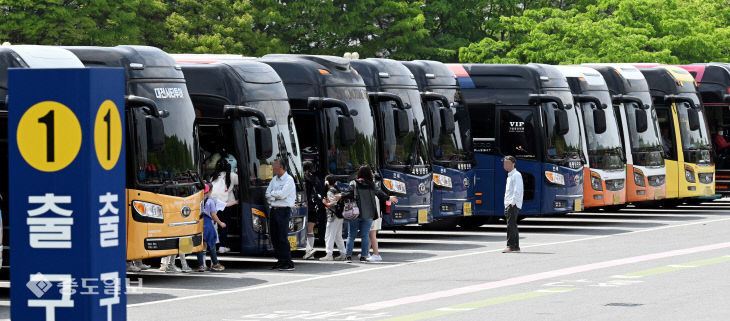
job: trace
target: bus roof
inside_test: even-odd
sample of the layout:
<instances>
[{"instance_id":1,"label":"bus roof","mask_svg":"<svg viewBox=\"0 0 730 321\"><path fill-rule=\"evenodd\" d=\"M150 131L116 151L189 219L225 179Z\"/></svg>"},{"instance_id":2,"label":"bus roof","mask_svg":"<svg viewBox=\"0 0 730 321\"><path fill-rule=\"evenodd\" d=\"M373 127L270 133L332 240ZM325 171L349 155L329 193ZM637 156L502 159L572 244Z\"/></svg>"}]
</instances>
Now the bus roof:
<instances>
[{"instance_id":1,"label":"bus roof","mask_svg":"<svg viewBox=\"0 0 730 321\"><path fill-rule=\"evenodd\" d=\"M656 66L658 67L644 68L639 68L646 79L649 86L651 95L655 97L659 96L663 97L664 95L682 93L697 93L696 85L693 78L689 81L685 81L675 78L676 72L668 68L670 66ZM691 78L691 75L685 71L684 72ZM680 79L687 79L684 76Z\"/></svg>"},{"instance_id":2,"label":"bus roof","mask_svg":"<svg viewBox=\"0 0 730 321\"><path fill-rule=\"evenodd\" d=\"M257 60L269 65L278 73L286 88L289 99L306 100L310 97L325 97L324 87L331 86L347 86L364 87L365 83L358 73L351 67L349 59L332 56L269 54ZM293 104L292 108L302 108Z\"/></svg>"},{"instance_id":3,"label":"bus roof","mask_svg":"<svg viewBox=\"0 0 730 321\"><path fill-rule=\"evenodd\" d=\"M0 100L4 100L7 94L8 82L8 68L84 68L83 64L74 54L67 50L60 47L50 46L26 45L2 45L0 48Z\"/></svg>"},{"instance_id":4,"label":"bus roof","mask_svg":"<svg viewBox=\"0 0 730 321\"><path fill-rule=\"evenodd\" d=\"M588 91L608 91L607 85L604 79L600 73L594 69L582 66L567 66L564 65L560 66L555 66L568 80L571 90L575 94L579 94Z\"/></svg>"},{"instance_id":5,"label":"bus roof","mask_svg":"<svg viewBox=\"0 0 730 321\"><path fill-rule=\"evenodd\" d=\"M698 89L705 104L712 105L720 105L725 106L729 104L725 100L725 96L730 93L730 64L726 63L704 63L702 64L694 64L677 66L686 70L692 74L698 84Z\"/></svg>"},{"instance_id":6,"label":"bus roof","mask_svg":"<svg viewBox=\"0 0 730 321\"><path fill-rule=\"evenodd\" d=\"M621 94L626 95L639 92L648 92L649 88L646 79L639 69L629 64L583 64L583 66L589 67L599 72L603 77L612 96Z\"/></svg>"},{"instance_id":7,"label":"bus roof","mask_svg":"<svg viewBox=\"0 0 730 321\"><path fill-rule=\"evenodd\" d=\"M448 66L438 61L426 60L417 60L413 61L403 61L402 64L406 66L412 73L421 91L428 91L434 88L457 88L458 84L455 75Z\"/></svg>"},{"instance_id":8,"label":"bus roof","mask_svg":"<svg viewBox=\"0 0 730 321\"><path fill-rule=\"evenodd\" d=\"M269 65L253 60L240 60L210 63L185 63L181 64L186 80L188 90L194 102L196 109L200 109L207 106L207 112L203 111L203 115L213 117L222 117L222 106L228 104L245 105L250 102L257 101L289 100L280 77ZM225 103L218 102L213 108L209 106L216 99L211 99L211 95L227 99Z\"/></svg>"},{"instance_id":9,"label":"bus roof","mask_svg":"<svg viewBox=\"0 0 730 321\"><path fill-rule=\"evenodd\" d=\"M125 69L127 79L184 79L183 73L172 57L163 51L157 48L148 46L133 46L121 45L114 47L76 46L68 47L64 47L72 52L83 62L86 67L120 67Z\"/></svg>"},{"instance_id":10,"label":"bus roof","mask_svg":"<svg viewBox=\"0 0 730 321\"><path fill-rule=\"evenodd\" d=\"M396 87L403 88L418 89L418 85L415 80L414 76L408 68L396 60L380 58L369 58L360 60L352 60L351 64L362 76L368 91L379 91L384 87Z\"/></svg>"},{"instance_id":11,"label":"bus roof","mask_svg":"<svg viewBox=\"0 0 730 321\"><path fill-rule=\"evenodd\" d=\"M526 65L506 64L462 64L465 70L472 79L476 87L490 88L495 89L528 89L537 92L542 89L551 88L569 88L565 77L553 66L542 64L531 64Z\"/></svg>"}]
</instances>

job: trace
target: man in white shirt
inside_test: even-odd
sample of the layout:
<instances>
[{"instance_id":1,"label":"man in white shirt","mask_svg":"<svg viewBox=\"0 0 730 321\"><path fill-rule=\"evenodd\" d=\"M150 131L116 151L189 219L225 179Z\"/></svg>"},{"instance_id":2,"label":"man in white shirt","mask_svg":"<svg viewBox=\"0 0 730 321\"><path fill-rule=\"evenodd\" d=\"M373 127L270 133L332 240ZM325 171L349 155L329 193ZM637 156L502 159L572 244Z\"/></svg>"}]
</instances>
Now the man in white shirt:
<instances>
[{"instance_id":1,"label":"man in white shirt","mask_svg":"<svg viewBox=\"0 0 730 321\"><path fill-rule=\"evenodd\" d=\"M504 201L505 214L507 225L507 246L502 253L520 252L519 243L519 236L517 224L518 213L522 206L524 193L522 175L515 169L516 159L514 156L505 156L503 162L503 167L508 174L506 182Z\"/></svg>"},{"instance_id":2,"label":"man in white shirt","mask_svg":"<svg viewBox=\"0 0 730 321\"><path fill-rule=\"evenodd\" d=\"M273 177L266 191L265 196L270 206L269 222L270 230L270 236L277 260L277 263L271 268L283 271L289 271L294 270L294 265L291 259L290 244L288 240L289 222L291 213L295 204L296 192L296 187L293 178L287 173L281 160L277 159L272 162Z\"/></svg>"}]
</instances>

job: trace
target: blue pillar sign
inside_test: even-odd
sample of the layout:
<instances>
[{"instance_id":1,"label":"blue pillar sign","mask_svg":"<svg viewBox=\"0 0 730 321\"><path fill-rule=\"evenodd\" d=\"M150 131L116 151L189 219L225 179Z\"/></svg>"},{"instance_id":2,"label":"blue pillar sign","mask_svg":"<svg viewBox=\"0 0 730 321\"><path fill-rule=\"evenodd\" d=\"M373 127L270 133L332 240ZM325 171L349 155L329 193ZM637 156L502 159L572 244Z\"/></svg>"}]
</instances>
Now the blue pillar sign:
<instances>
[{"instance_id":1,"label":"blue pillar sign","mask_svg":"<svg viewBox=\"0 0 730 321\"><path fill-rule=\"evenodd\" d=\"M120 68L81 68L77 69L9 69L8 109L10 222L10 240L11 318L19 320L126 320L126 305L125 168L123 133L124 115L124 71Z\"/></svg>"}]
</instances>

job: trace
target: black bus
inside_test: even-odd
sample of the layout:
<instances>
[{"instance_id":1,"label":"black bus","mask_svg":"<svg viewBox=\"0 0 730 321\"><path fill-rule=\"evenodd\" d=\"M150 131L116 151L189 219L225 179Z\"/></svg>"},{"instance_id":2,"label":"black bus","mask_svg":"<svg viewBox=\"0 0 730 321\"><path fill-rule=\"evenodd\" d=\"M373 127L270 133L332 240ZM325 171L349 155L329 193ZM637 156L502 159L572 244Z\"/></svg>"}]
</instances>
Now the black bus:
<instances>
[{"instance_id":1,"label":"black bus","mask_svg":"<svg viewBox=\"0 0 730 321\"><path fill-rule=\"evenodd\" d=\"M207 55L193 56L174 56L181 64L197 116L201 146L209 161L203 160L203 171L206 178L211 176L215 161L230 154L234 156L239 180L238 198L239 203L229 225L228 242L233 250L245 255L260 254L272 250L266 220L268 209L264 194L273 176L271 165L274 159L281 159L297 185L296 207L290 219L289 238L293 248L303 247L306 240L305 225L307 210L302 187L302 168L296 130L285 89L279 76L270 66L251 59L218 59Z\"/></svg>"}]
</instances>

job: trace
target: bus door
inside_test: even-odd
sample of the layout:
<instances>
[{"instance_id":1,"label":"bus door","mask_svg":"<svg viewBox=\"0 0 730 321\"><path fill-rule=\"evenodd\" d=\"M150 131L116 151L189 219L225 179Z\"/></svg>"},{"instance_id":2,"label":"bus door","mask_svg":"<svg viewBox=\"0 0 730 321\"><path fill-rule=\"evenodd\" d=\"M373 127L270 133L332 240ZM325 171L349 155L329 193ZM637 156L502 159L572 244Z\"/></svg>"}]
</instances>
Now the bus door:
<instances>
[{"instance_id":1,"label":"bus door","mask_svg":"<svg viewBox=\"0 0 730 321\"><path fill-rule=\"evenodd\" d=\"M666 182L666 198L679 198L679 185L678 156L679 150L678 148L677 135L675 131L675 122L673 110L675 108L672 104L671 106L657 106L656 110L660 129L660 134L665 154Z\"/></svg>"},{"instance_id":2,"label":"bus door","mask_svg":"<svg viewBox=\"0 0 730 321\"><path fill-rule=\"evenodd\" d=\"M537 139L540 135L539 125L539 111L533 107L498 106L496 111L498 128L497 135L497 144L499 152L502 156L511 155L517 158L516 168L522 175L524 188L523 203L520 214L541 214L540 201L541 183L535 179L542 177L542 166L539 155L541 140ZM495 209L504 209L503 197L505 190L507 174L503 167L503 157L496 157L494 166L495 170L495 191Z\"/></svg>"}]
</instances>

